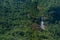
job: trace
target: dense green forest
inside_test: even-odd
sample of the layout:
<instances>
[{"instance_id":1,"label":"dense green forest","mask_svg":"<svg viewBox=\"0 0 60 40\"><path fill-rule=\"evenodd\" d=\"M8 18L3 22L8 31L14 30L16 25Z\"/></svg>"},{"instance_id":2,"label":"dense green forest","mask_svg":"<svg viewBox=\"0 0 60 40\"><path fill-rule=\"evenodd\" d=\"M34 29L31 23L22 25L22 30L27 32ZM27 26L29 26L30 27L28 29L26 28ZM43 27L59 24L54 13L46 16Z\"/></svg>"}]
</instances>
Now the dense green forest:
<instances>
[{"instance_id":1,"label":"dense green forest","mask_svg":"<svg viewBox=\"0 0 60 40\"><path fill-rule=\"evenodd\" d=\"M60 40L60 0L0 0L0 40ZM46 30L42 30L41 28L37 28L38 26L39 25L40 25L41 20L39 19L43 16L44 17L44 21L46 26Z\"/></svg>"}]
</instances>

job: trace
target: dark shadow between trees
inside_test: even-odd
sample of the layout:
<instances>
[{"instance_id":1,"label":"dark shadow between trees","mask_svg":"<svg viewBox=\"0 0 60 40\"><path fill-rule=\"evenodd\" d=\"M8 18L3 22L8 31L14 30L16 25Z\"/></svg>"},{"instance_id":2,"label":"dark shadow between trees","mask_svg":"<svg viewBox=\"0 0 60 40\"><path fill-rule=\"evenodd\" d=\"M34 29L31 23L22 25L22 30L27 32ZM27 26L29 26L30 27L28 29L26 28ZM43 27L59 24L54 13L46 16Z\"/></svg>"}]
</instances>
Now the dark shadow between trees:
<instances>
[{"instance_id":1,"label":"dark shadow between trees","mask_svg":"<svg viewBox=\"0 0 60 40\"><path fill-rule=\"evenodd\" d=\"M48 11L48 15L50 16L49 21L49 23L58 23L60 20L60 7L51 7Z\"/></svg>"}]
</instances>

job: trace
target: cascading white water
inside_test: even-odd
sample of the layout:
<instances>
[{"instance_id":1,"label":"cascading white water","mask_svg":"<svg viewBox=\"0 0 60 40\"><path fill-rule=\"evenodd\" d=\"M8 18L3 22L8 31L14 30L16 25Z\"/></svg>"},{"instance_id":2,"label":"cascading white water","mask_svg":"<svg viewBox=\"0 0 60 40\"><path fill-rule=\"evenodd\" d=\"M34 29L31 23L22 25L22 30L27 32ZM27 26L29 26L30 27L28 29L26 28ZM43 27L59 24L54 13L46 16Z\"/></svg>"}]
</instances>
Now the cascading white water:
<instances>
[{"instance_id":1,"label":"cascading white water","mask_svg":"<svg viewBox=\"0 0 60 40\"><path fill-rule=\"evenodd\" d=\"M45 30L45 27L44 22L42 17L41 21L40 28L44 30Z\"/></svg>"}]
</instances>

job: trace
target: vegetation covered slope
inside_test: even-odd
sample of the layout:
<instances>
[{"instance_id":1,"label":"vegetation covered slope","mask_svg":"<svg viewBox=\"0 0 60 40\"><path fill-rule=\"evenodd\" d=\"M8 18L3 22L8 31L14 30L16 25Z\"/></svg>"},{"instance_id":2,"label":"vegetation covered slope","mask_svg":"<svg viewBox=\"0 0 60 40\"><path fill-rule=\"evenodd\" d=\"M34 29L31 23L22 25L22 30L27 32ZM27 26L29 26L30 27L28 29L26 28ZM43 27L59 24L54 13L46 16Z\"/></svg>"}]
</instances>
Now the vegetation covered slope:
<instances>
[{"instance_id":1,"label":"vegetation covered slope","mask_svg":"<svg viewBox=\"0 0 60 40\"><path fill-rule=\"evenodd\" d=\"M60 40L60 30L59 32L60 28L60 0L0 0L0 40ZM41 30L40 28L36 28L40 23L40 17L43 16L45 17L45 23L47 27L46 30Z\"/></svg>"}]
</instances>

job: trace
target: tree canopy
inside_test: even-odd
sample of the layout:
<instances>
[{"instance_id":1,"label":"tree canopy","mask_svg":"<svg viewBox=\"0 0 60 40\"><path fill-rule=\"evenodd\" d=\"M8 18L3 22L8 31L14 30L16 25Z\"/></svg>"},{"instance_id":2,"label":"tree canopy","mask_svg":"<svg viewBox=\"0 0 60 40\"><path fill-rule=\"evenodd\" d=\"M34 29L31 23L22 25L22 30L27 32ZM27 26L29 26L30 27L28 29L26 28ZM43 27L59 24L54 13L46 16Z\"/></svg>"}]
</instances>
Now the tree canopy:
<instances>
[{"instance_id":1,"label":"tree canopy","mask_svg":"<svg viewBox=\"0 0 60 40\"><path fill-rule=\"evenodd\" d=\"M60 40L60 30L59 32L60 28L60 0L0 0L0 40ZM41 20L42 15L44 17L44 21L46 26L47 26L46 30L42 30L41 28L36 28L39 27Z\"/></svg>"}]
</instances>

